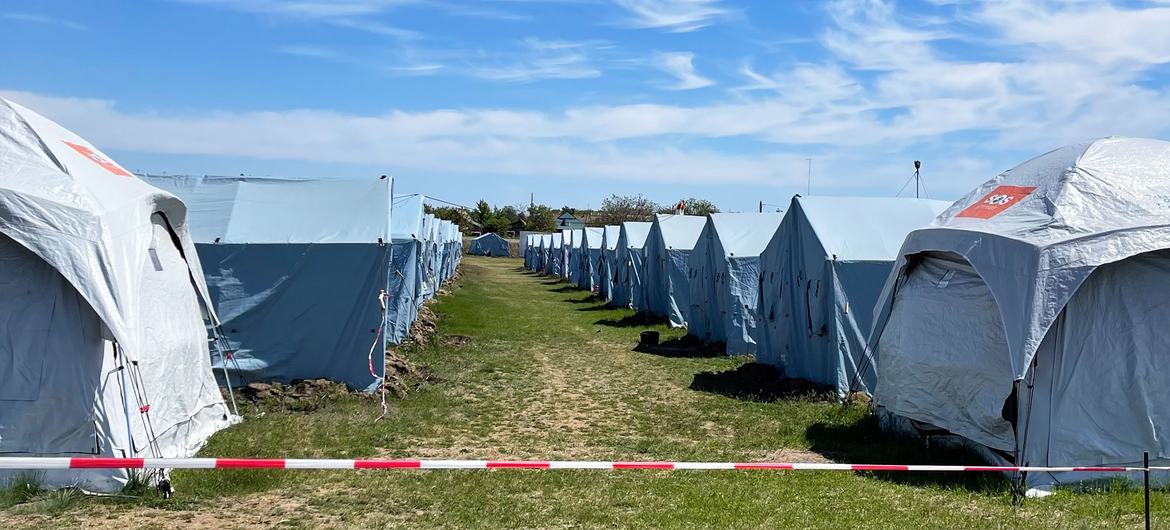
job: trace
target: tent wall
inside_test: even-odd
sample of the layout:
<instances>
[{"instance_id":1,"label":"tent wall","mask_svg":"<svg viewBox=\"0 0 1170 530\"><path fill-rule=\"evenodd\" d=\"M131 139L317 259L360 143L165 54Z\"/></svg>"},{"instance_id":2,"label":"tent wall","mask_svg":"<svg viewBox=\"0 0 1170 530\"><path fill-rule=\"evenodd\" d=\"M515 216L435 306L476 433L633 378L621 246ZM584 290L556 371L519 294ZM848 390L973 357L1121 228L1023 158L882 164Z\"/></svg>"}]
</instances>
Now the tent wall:
<instances>
[{"instance_id":1,"label":"tent wall","mask_svg":"<svg viewBox=\"0 0 1170 530\"><path fill-rule=\"evenodd\" d=\"M585 228L582 232L582 241L578 247L579 257L579 268L576 282L578 287L582 289L592 291L596 288L598 264L601 257L604 228Z\"/></svg>"},{"instance_id":2,"label":"tent wall","mask_svg":"<svg viewBox=\"0 0 1170 530\"><path fill-rule=\"evenodd\" d=\"M625 307L638 308L645 307L643 282L642 278L644 266L644 248L651 224L646 222L623 222L619 231L618 241L615 253L615 280L612 299L612 305L619 307Z\"/></svg>"},{"instance_id":3,"label":"tent wall","mask_svg":"<svg viewBox=\"0 0 1170 530\"><path fill-rule=\"evenodd\" d=\"M771 240L780 224L782 215L773 213L716 213L709 216L702 233L688 261L690 276L690 301L687 333L710 343L724 343L728 355L755 354L759 331L762 320L758 314L761 273L760 254Z\"/></svg>"},{"instance_id":4,"label":"tent wall","mask_svg":"<svg viewBox=\"0 0 1170 530\"><path fill-rule=\"evenodd\" d=\"M613 300L613 288L618 269L617 264L616 251L620 234L620 225L606 225L603 230L601 255L598 261L597 282L598 296L607 303Z\"/></svg>"},{"instance_id":5,"label":"tent wall","mask_svg":"<svg viewBox=\"0 0 1170 530\"><path fill-rule=\"evenodd\" d=\"M638 310L667 318L673 327L687 327L686 316L689 312L689 286L690 278L688 259L706 222L704 217L680 215L657 215L651 227L645 247L645 275L642 284L645 290L645 307L637 307Z\"/></svg>"}]
</instances>

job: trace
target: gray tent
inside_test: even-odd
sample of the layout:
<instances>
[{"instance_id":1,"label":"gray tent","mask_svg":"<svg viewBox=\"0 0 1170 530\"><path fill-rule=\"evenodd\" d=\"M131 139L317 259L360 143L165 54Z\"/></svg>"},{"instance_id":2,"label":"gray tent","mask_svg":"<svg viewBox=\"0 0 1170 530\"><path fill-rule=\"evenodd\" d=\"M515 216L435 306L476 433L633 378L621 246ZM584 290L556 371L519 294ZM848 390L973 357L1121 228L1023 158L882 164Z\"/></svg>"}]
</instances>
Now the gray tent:
<instances>
[{"instance_id":1,"label":"gray tent","mask_svg":"<svg viewBox=\"0 0 1170 530\"><path fill-rule=\"evenodd\" d=\"M1151 451L1151 465L1170 465L1170 385L1164 384L1170 343L1170 304L1166 303L1170 278L1170 143L1156 140L1112 138L1054 150L995 177L957 202L931 225L908 235L885 290L870 344L876 344L877 382L875 397L888 427L928 424L950 432L1010 461L1037 466L1140 466L1143 451ZM1092 477L1082 474L1029 474L1028 484L1037 486Z\"/></svg>"},{"instance_id":2,"label":"gray tent","mask_svg":"<svg viewBox=\"0 0 1170 530\"><path fill-rule=\"evenodd\" d=\"M613 289L617 267L616 252L620 231L620 225L606 225L603 230L601 254L598 262L597 273L597 287L598 295L604 302L612 301Z\"/></svg>"},{"instance_id":3,"label":"gray tent","mask_svg":"<svg viewBox=\"0 0 1170 530\"><path fill-rule=\"evenodd\" d=\"M472 239L467 252L468 254L473 255L499 257L510 257L509 245L506 239L494 233L487 233Z\"/></svg>"},{"instance_id":4,"label":"gray tent","mask_svg":"<svg viewBox=\"0 0 1170 530\"><path fill-rule=\"evenodd\" d=\"M187 226L187 209L176 197L142 182L77 135L19 105L0 99L0 338L0 454L9 456L192 457L211 435L233 421L213 377L206 324L216 322L201 269ZM41 481L47 487L75 486L105 492L119 490L128 480L128 470L46 470ZM0 485L13 473L0 472Z\"/></svg>"},{"instance_id":5,"label":"gray tent","mask_svg":"<svg viewBox=\"0 0 1170 530\"><path fill-rule=\"evenodd\" d=\"M639 307L644 306L645 302L635 303L635 300L644 299L644 290L641 288L644 258L644 246L652 224L648 222L623 222L619 231L618 241L615 252L614 281L611 305L622 307Z\"/></svg>"},{"instance_id":6,"label":"gray tent","mask_svg":"<svg viewBox=\"0 0 1170 530\"><path fill-rule=\"evenodd\" d=\"M873 377L859 379L857 373L863 359L874 306L896 258L898 249L908 233L929 223L950 204L945 202L907 198L831 197L797 197L793 199L781 225L761 255L762 269L760 296L763 320L758 360L780 367L789 377L806 379L834 387L842 397L850 390L868 390Z\"/></svg>"},{"instance_id":7,"label":"gray tent","mask_svg":"<svg viewBox=\"0 0 1170 530\"><path fill-rule=\"evenodd\" d=\"M635 300L637 310L668 318L672 327L686 327L690 297L688 259L706 223L706 217L683 215L657 215L653 222L644 247L645 265L641 283L645 297L641 300Z\"/></svg>"}]
</instances>

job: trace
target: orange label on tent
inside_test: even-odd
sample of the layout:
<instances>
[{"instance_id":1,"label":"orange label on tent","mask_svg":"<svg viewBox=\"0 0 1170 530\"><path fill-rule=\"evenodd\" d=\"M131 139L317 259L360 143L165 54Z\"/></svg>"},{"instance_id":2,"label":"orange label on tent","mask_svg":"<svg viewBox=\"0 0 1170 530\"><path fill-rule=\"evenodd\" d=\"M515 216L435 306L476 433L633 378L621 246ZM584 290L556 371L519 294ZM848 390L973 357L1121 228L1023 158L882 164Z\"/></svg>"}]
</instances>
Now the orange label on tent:
<instances>
[{"instance_id":1,"label":"orange label on tent","mask_svg":"<svg viewBox=\"0 0 1170 530\"><path fill-rule=\"evenodd\" d=\"M1035 187L1015 186L999 186L978 201L962 211L956 216L984 219L990 219L1017 203L1036 189Z\"/></svg>"},{"instance_id":2,"label":"orange label on tent","mask_svg":"<svg viewBox=\"0 0 1170 530\"><path fill-rule=\"evenodd\" d=\"M116 175L130 177L132 175L112 161L97 153L85 146L66 141L62 141L68 146L108 171Z\"/></svg>"}]
</instances>

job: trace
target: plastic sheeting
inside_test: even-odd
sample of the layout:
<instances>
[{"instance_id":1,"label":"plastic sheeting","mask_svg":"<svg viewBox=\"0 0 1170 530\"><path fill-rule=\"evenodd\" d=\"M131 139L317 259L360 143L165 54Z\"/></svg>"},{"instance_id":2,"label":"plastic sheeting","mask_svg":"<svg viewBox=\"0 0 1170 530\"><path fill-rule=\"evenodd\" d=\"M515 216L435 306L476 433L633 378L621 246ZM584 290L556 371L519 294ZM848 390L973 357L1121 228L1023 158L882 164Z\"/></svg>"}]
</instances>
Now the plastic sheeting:
<instances>
[{"instance_id":1,"label":"plastic sheeting","mask_svg":"<svg viewBox=\"0 0 1170 530\"><path fill-rule=\"evenodd\" d=\"M24 107L0 98L0 337L0 453L18 456L190 457L214 434L232 421L212 375L204 317L215 320L187 224L187 210L176 197L143 183L82 138ZM77 486L94 491L117 491L129 479L126 470L46 470L41 481L47 487ZM149 404L149 417L138 409ZM135 387L145 391L145 398L134 392ZM0 472L0 482L11 475Z\"/></svg>"},{"instance_id":2,"label":"plastic sheeting","mask_svg":"<svg viewBox=\"0 0 1170 530\"><path fill-rule=\"evenodd\" d=\"M603 230L601 254L598 262L597 279L597 289L599 298L608 303L612 300L614 283L618 268L617 264L616 251L620 234L620 225L606 225Z\"/></svg>"},{"instance_id":3,"label":"plastic sheeting","mask_svg":"<svg viewBox=\"0 0 1170 530\"><path fill-rule=\"evenodd\" d=\"M873 387L873 371L863 378L857 375L865 355L866 338L872 322L872 312L895 260L900 243L912 230L928 225L949 203L908 198L798 197L793 199L781 225L761 256L763 274L761 292L763 327L758 355L759 361L782 368L788 377L805 379L831 386L842 396L850 390L870 391Z\"/></svg>"},{"instance_id":4,"label":"plastic sheeting","mask_svg":"<svg viewBox=\"0 0 1170 530\"><path fill-rule=\"evenodd\" d=\"M575 282L579 275L580 267L580 261L582 254L580 247L584 234L584 229L577 229L575 230L563 230L562 251L564 255L563 260L561 275L564 279Z\"/></svg>"},{"instance_id":5,"label":"plastic sheeting","mask_svg":"<svg viewBox=\"0 0 1170 530\"><path fill-rule=\"evenodd\" d=\"M688 263L690 282L688 333L708 343L724 343L727 355L755 354L760 320L758 313L761 260L759 255L773 238L783 216L778 213L715 213L710 214L694 250L689 257Z\"/></svg>"},{"instance_id":6,"label":"plastic sheeting","mask_svg":"<svg viewBox=\"0 0 1170 530\"><path fill-rule=\"evenodd\" d=\"M1170 236L1170 143L1155 140L1112 138L1054 150L999 175L954 204L929 227L911 233L900 250L899 260L885 287L870 344L876 343L878 378L875 400L894 415L929 422L987 447L1019 453L1019 460L1040 465L1126 465L1138 461L1145 448L1158 463L1170 460L1165 431L1170 428L1170 397L1159 379L1167 349L1165 285L1170 276L1166 251ZM1031 486L1090 478L1028 474ZM945 316L929 311L946 306ZM927 385L948 390L931 393Z\"/></svg>"},{"instance_id":7,"label":"plastic sheeting","mask_svg":"<svg viewBox=\"0 0 1170 530\"><path fill-rule=\"evenodd\" d=\"M688 260L706 223L706 217L682 215L657 215L652 224L644 247L645 267L641 285L645 295L644 300L635 300L644 303L644 307L635 307L640 311L668 318L672 327L686 327L689 310L690 278Z\"/></svg>"},{"instance_id":8,"label":"plastic sheeting","mask_svg":"<svg viewBox=\"0 0 1170 530\"><path fill-rule=\"evenodd\" d=\"M144 179L185 199L191 211L192 231L216 308L243 380L288 381L297 379L328 378L362 391L377 389L384 369L384 348L374 347L373 375L369 366L370 347L390 325L381 308L379 293L390 292L390 224L391 218L390 179L346 180L318 180L242 177L148 176ZM437 234L438 222L429 227Z\"/></svg>"},{"instance_id":9,"label":"plastic sheeting","mask_svg":"<svg viewBox=\"0 0 1170 530\"><path fill-rule=\"evenodd\" d=\"M578 264L579 270L576 282L578 287L582 289L592 291L596 288L597 280L598 263L601 258L604 229L587 227L582 232L582 240L578 248L580 255Z\"/></svg>"},{"instance_id":10,"label":"plastic sheeting","mask_svg":"<svg viewBox=\"0 0 1170 530\"><path fill-rule=\"evenodd\" d=\"M615 268L613 292L611 304L615 306L636 308L641 307L646 307L642 285L642 276L644 265L644 246L652 224L648 222L623 222L620 226L618 241L615 253Z\"/></svg>"},{"instance_id":11,"label":"plastic sheeting","mask_svg":"<svg viewBox=\"0 0 1170 530\"><path fill-rule=\"evenodd\" d=\"M473 238L471 241L468 250L468 254L481 256L508 257L510 256L509 244L507 240L495 233L489 233Z\"/></svg>"}]
</instances>

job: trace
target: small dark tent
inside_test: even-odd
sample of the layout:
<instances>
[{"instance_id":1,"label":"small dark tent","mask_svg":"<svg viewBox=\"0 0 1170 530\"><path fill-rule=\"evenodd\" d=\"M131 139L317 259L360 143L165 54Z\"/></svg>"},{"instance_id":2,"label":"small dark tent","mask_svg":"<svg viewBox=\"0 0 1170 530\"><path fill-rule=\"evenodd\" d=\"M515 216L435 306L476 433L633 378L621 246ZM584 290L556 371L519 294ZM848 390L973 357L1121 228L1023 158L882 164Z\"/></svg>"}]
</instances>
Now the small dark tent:
<instances>
[{"instance_id":1,"label":"small dark tent","mask_svg":"<svg viewBox=\"0 0 1170 530\"><path fill-rule=\"evenodd\" d=\"M472 239L468 253L472 255L502 257L506 257L510 256L508 241L494 233L487 233Z\"/></svg>"}]
</instances>

